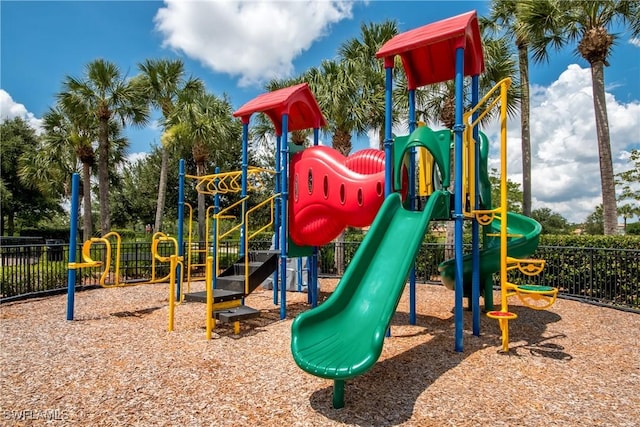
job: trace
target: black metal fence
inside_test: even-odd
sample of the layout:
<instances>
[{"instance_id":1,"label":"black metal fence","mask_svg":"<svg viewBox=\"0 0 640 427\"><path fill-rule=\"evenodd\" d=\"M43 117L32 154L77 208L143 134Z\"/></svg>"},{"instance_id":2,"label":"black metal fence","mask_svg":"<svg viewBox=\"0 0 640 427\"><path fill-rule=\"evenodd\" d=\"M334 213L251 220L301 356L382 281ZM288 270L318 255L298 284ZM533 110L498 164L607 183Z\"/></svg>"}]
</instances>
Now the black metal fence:
<instances>
[{"instance_id":1,"label":"black metal fence","mask_svg":"<svg viewBox=\"0 0 640 427\"><path fill-rule=\"evenodd\" d=\"M547 260L545 268L539 276L528 277L512 271L510 279L519 284L536 284L557 287L561 295L615 307L640 311L640 250L540 246L533 257ZM47 241L43 244L0 246L0 302L66 291L67 275L68 245L57 241ZM152 264L150 242L122 244L120 258L120 272L125 279L133 279L151 277ZM319 276L324 277L339 277L352 258L360 242L344 242L341 246L327 245L319 250ZM445 245L425 242L421 248L416 259L416 276L419 283L439 283L438 264L445 259ZM98 286L102 270L98 268L80 269L76 281L76 288ZM237 260L238 243L229 241L219 244L220 267L225 268ZM92 246L91 256L98 261L103 258L104 246L97 244ZM156 277L161 277L168 272L168 264L156 262ZM250 249L269 249L270 241L251 242ZM174 251L170 244L160 244L158 250L165 257ZM192 269L192 277L201 277L205 273L201 267ZM335 258L344 259L344 266L336 265ZM335 257L335 250L343 251L343 257ZM115 250L112 254L112 265L115 265ZM76 260L81 261L79 248Z\"/></svg>"}]
</instances>

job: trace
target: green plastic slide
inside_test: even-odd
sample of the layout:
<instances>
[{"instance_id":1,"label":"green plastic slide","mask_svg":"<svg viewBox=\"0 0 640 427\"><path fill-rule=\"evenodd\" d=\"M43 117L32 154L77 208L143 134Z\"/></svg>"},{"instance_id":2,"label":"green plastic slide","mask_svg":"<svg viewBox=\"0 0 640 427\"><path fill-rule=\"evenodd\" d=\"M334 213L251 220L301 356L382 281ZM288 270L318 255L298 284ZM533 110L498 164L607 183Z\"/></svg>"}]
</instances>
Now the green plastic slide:
<instances>
[{"instance_id":1,"label":"green plastic slide","mask_svg":"<svg viewBox=\"0 0 640 427\"><path fill-rule=\"evenodd\" d=\"M447 216L449 209L449 192L439 191L431 195L424 211L410 211L403 209L400 194L393 193L386 199L336 289L328 299L319 306L301 314L293 321L291 348L294 359L300 368L311 374L324 378L342 381L363 374L373 367L381 353L385 335L403 291L409 271L417 254L431 218Z\"/></svg>"},{"instance_id":2,"label":"green plastic slide","mask_svg":"<svg viewBox=\"0 0 640 427\"><path fill-rule=\"evenodd\" d=\"M525 258L531 256L537 248L541 229L540 224L531 218L508 211L507 215L508 233L513 236L508 239L507 248L508 256L516 258ZM495 220L488 226L484 227L484 233L489 234L483 238L483 247L480 251L480 282L481 292L485 297L485 309L493 309L493 297L491 291L493 287L493 273L500 271L500 247L499 237L491 237L490 234L499 234L501 225L500 220ZM491 183L488 171L489 142L487 136L480 131L479 136L480 143L479 184L480 197L484 206L492 206L491 193ZM442 262L439 267L443 284L451 290L455 290L455 258ZM463 256L463 288L465 297L471 297L472 276L473 266L471 253Z\"/></svg>"},{"instance_id":3,"label":"green plastic slide","mask_svg":"<svg viewBox=\"0 0 640 427\"><path fill-rule=\"evenodd\" d=\"M507 212L507 222L508 234L512 235L507 242L507 255L515 258L527 258L534 253L538 245L541 226L538 222L524 215ZM500 254L499 237L489 237L484 249L480 250L480 282L484 284L491 281L492 275L500 270ZM443 284L452 291L455 286L455 258L442 262L439 267ZM470 253L463 257L463 270L464 296L471 296L472 271L472 257ZM496 219L489 226L491 235L500 233L501 222Z\"/></svg>"}]
</instances>

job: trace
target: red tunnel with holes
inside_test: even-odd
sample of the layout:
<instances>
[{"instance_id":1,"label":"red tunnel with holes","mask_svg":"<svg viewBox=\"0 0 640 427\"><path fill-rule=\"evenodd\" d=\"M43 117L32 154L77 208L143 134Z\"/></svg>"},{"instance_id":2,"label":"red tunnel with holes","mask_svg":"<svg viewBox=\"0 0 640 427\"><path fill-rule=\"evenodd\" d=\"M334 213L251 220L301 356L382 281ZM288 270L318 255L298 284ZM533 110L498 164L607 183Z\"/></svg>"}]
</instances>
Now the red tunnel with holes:
<instances>
[{"instance_id":1,"label":"red tunnel with holes","mask_svg":"<svg viewBox=\"0 0 640 427\"><path fill-rule=\"evenodd\" d=\"M289 208L289 233L292 240L299 245L321 246L328 243L339 235L346 226L363 227L371 224L384 200L385 160L383 150L365 149L346 157L334 149L323 146L316 146L304 150L293 156L290 163Z\"/></svg>"}]
</instances>

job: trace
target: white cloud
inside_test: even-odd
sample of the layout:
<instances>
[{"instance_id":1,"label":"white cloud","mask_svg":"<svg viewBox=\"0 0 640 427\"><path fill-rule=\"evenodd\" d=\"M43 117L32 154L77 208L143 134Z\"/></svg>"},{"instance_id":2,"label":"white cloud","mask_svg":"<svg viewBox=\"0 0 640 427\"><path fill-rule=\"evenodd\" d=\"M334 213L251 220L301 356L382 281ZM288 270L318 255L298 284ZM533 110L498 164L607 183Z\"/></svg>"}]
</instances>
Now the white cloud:
<instances>
[{"instance_id":1,"label":"white cloud","mask_svg":"<svg viewBox=\"0 0 640 427\"><path fill-rule=\"evenodd\" d=\"M240 77L239 86L260 84L274 78L283 78L293 74L293 59L311 47L314 41L324 36L332 24L351 17L352 1L288 1L284 2L264 1L199 1L165 0L165 6L158 11L155 17L156 28L164 35L164 46L181 51L214 71Z\"/></svg>"},{"instance_id":2,"label":"white cloud","mask_svg":"<svg viewBox=\"0 0 640 427\"><path fill-rule=\"evenodd\" d=\"M136 153L130 153L127 157L127 162L132 165L136 163L137 161L142 160L148 157L150 153L142 152L138 152Z\"/></svg>"},{"instance_id":3,"label":"white cloud","mask_svg":"<svg viewBox=\"0 0 640 427\"><path fill-rule=\"evenodd\" d=\"M629 39L629 43L637 47L640 47L640 38L638 37L633 38Z\"/></svg>"},{"instance_id":4,"label":"white cloud","mask_svg":"<svg viewBox=\"0 0 640 427\"><path fill-rule=\"evenodd\" d=\"M41 134L43 130L42 127L42 119L36 118L34 114L28 111L24 105L14 101L9 93L2 89L0 89L0 122L13 119L19 117L26 121L36 132L37 134Z\"/></svg>"},{"instance_id":5,"label":"white cloud","mask_svg":"<svg viewBox=\"0 0 640 427\"><path fill-rule=\"evenodd\" d=\"M600 172L591 85L591 74L589 69L572 63L549 87L532 86L531 91L532 203L534 208L547 207L559 213L572 222L582 222L601 202ZM640 103L635 101L624 104L608 92L606 96L614 171L619 172L630 168L623 153L633 148L640 148ZM508 177L515 182L521 182L522 173L520 127L519 116L508 121ZM492 141L497 141L498 130L494 124L486 131ZM491 167L499 168L498 152L494 152L490 159Z\"/></svg>"}]
</instances>

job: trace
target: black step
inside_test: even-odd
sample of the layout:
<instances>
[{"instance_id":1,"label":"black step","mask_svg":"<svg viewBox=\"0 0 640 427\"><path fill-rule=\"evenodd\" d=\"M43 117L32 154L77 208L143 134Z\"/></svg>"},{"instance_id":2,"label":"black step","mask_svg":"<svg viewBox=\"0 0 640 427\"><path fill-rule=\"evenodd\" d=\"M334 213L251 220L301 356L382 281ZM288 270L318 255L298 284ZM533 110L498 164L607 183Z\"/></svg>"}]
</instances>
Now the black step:
<instances>
[{"instance_id":1,"label":"black step","mask_svg":"<svg viewBox=\"0 0 640 427\"><path fill-rule=\"evenodd\" d=\"M244 293L231 290L223 289L214 289L213 304L228 301L238 300L244 297ZM185 294L185 301L190 302L197 302L206 303L206 291L202 291L200 292L196 292Z\"/></svg>"},{"instance_id":2,"label":"black step","mask_svg":"<svg viewBox=\"0 0 640 427\"><path fill-rule=\"evenodd\" d=\"M214 314L217 320L226 323L231 323L237 321L259 317L260 315L260 311L253 308L246 306L242 305L235 308L216 311Z\"/></svg>"},{"instance_id":3,"label":"black step","mask_svg":"<svg viewBox=\"0 0 640 427\"><path fill-rule=\"evenodd\" d=\"M247 295L253 291L276 270L280 252L273 250L265 250L263 251L253 251L249 252L248 257L250 267L249 282ZM219 275L217 279L217 287L223 289L231 290L241 292L245 292L245 284L244 267L245 257L242 257Z\"/></svg>"}]
</instances>

